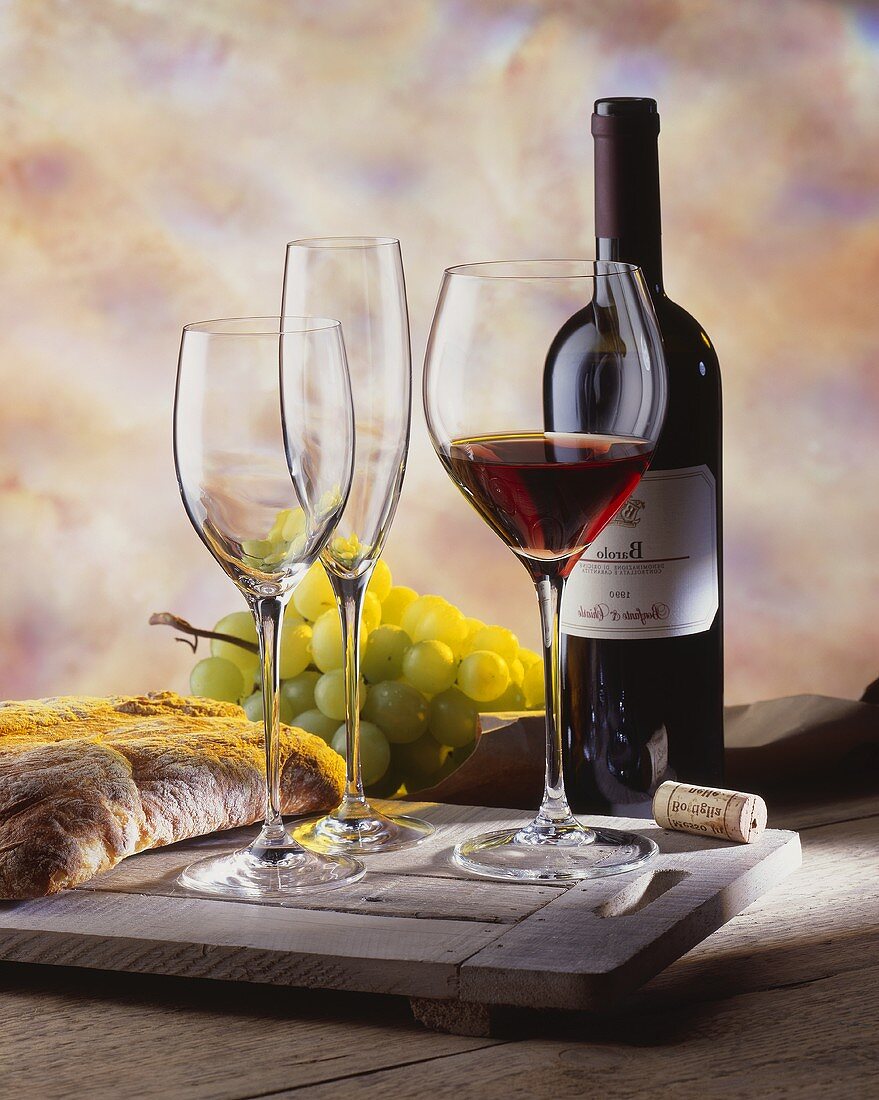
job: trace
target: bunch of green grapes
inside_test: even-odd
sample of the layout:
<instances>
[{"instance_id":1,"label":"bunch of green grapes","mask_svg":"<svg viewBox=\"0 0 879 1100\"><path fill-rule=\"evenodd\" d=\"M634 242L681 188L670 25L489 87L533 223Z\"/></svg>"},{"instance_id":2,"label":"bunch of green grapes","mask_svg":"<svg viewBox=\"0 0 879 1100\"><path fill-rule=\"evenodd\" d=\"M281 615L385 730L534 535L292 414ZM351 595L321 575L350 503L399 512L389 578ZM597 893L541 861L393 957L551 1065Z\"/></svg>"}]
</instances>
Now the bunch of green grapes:
<instances>
[{"instance_id":1,"label":"bunch of green grapes","mask_svg":"<svg viewBox=\"0 0 879 1100\"><path fill-rule=\"evenodd\" d=\"M388 796L401 790L414 791L438 783L472 752L479 730L479 712L536 710L544 706L544 683L541 657L520 645L513 631L470 618L439 595L420 595L406 586L395 586L389 567L379 560L364 596L361 638L361 765L367 793ZM345 703L341 628L332 589L322 566L316 562L296 589L286 615L280 643L280 721L318 735L345 756ZM241 703L251 721L263 720L257 654L229 642L212 640L211 654L193 667L190 686L193 694ZM252 616L244 611L225 616L213 630L255 644L256 634Z\"/></svg>"}]
</instances>

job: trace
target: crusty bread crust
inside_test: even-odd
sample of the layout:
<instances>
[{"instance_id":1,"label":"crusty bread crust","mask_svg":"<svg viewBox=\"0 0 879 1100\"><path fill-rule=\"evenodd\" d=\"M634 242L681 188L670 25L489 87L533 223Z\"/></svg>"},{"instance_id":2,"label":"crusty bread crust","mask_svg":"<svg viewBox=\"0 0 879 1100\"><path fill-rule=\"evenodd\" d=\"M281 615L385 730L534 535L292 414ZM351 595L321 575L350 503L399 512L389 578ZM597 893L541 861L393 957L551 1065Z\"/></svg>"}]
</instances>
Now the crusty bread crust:
<instances>
[{"instance_id":1,"label":"crusty bread crust","mask_svg":"<svg viewBox=\"0 0 879 1100\"><path fill-rule=\"evenodd\" d=\"M238 706L164 692L146 696L109 698L70 697L0 704L0 898L21 899L42 896L81 884L136 852L219 830L255 823L263 816L265 761L262 727L249 722ZM321 739L297 729L281 726L282 804L285 813L318 812L338 804L344 788L344 763Z\"/></svg>"}]
</instances>

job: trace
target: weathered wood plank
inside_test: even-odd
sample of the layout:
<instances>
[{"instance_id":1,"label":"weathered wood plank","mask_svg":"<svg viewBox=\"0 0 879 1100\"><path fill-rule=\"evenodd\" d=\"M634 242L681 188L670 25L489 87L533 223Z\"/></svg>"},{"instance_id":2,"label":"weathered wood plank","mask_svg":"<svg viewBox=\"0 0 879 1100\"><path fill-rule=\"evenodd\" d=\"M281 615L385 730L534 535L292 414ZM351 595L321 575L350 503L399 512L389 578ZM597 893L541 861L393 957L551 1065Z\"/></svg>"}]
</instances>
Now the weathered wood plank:
<instances>
[{"instance_id":1,"label":"weathered wood plank","mask_svg":"<svg viewBox=\"0 0 879 1100\"><path fill-rule=\"evenodd\" d=\"M816 792L814 797L805 801L801 794L794 800L786 801L779 797L769 802L769 825L774 828L801 830L849 821L858 820L879 815L879 792L862 790L858 792Z\"/></svg>"},{"instance_id":2,"label":"weathered wood plank","mask_svg":"<svg viewBox=\"0 0 879 1100\"><path fill-rule=\"evenodd\" d=\"M437 826L437 833L414 848L388 853L369 856L369 870L405 874L413 873L449 879L462 879L472 882L479 881L469 877L465 878L463 872L451 862L453 848L460 841L478 833L526 822L531 815L521 810L472 807L413 802L383 804L393 807L395 812L403 812L428 819ZM516 884L497 883L501 887Z\"/></svg>"},{"instance_id":3,"label":"weathered wood plank","mask_svg":"<svg viewBox=\"0 0 879 1100\"><path fill-rule=\"evenodd\" d=\"M594 1010L606 1008L689 950L789 874L800 864L800 845L796 834L770 830L749 846L661 831L655 825L645 828L660 846L660 855L648 865L629 874L580 883L510 929L461 966L460 998L484 1003Z\"/></svg>"},{"instance_id":4,"label":"weathered wood plank","mask_svg":"<svg viewBox=\"0 0 879 1100\"><path fill-rule=\"evenodd\" d=\"M849 1100L879 1096L879 966L791 988L741 996L710 1005L638 1015L626 1013L603 1021L581 1014L547 1016L542 1037L435 1059L426 1063L366 1074L344 1081L345 1097L393 1096L395 1100L477 1097L481 1100L532 1100L537 1097L572 1100L598 1096L604 1100L653 1100L660 1095L679 1100L696 1096L714 1099L756 1096L795 1100ZM339 1095L340 1083L325 1083L308 1089L309 1100L331 1100ZM284 1090L273 1094L273 1100L291 1100L302 1093Z\"/></svg>"},{"instance_id":5,"label":"weathered wood plank","mask_svg":"<svg viewBox=\"0 0 879 1100\"><path fill-rule=\"evenodd\" d=\"M811 828L802 834L803 864L778 889L772 890L625 1000L617 1011L623 1015L639 1014L798 984L861 969L867 959L879 958L879 878L875 874L879 836L879 818ZM487 1011L471 1020L466 1033L488 1035L492 1021L500 1022L502 1035L505 1020ZM456 1005L449 1004L440 1018L433 1009L434 1023L443 1030L454 1026Z\"/></svg>"},{"instance_id":6,"label":"weathered wood plank","mask_svg":"<svg viewBox=\"0 0 879 1100\"><path fill-rule=\"evenodd\" d=\"M238 837L206 838L133 859L87 889L6 908L0 915L0 957L11 960L256 982L400 994L414 997L566 1008L601 1007L650 976L707 935L785 873L799 855L795 836L770 831L755 844L743 846L660 830L650 822L630 823L657 836L663 854L651 865L625 875L583 883L566 889L432 875L430 859L447 865L451 844L459 837L526 818L521 812L452 807L420 807L439 823L438 836L415 850L371 858L371 873L359 884L280 906L197 898L174 888L174 876L189 860L241 841Z\"/></svg>"},{"instance_id":7,"label":"weathered wood plank","mask_svg":"<svg viewBox=\"0 0 879 1100\"><path fill-rule=\"evenodd\" d=\"M353 885L292 900L280 906L300 909L496 923L515 923L558 895L559 887L514 883L475 882L471 879L436 877L412 873L388 873L371 870L366 877ZM192 893L177 885L176 878L185 867L203 854L205 848L181 844L168 848L145 852L129 858L112 870L93 879L78 890L186 898L192 898ZM214 845L215 850L226 850L226 846Z\"/></svg>"},{"instance_id":8,"label":"weathered wood plank","mask_svg":"<svg viewBox=\"0 0 879 1100\"><path fill-rule=\"evenodd\" d=\"M457 989L457 964L496 937L504 925L474 922L445 921L314 911L194 898L171 898L78 891L51 899L17 904L0 914L1 956L7 961L32 962L300 986L439 997L453 996Z\"/></svg>"},{"instance_id":9,"label":"weathered wood plank","mask_svg":"<svg viewBox=\"0 0 879 1100\"><path fill-rule=\"evenodd\" d=\"M412 1021L404 1000L398 998L128 974L0 964L0 1096L56 1100L86 1097L90 1100L232 1100L327 1081L397 1065L420 1062L491 1045L491 1041L430 1033Z\"/></svg>"},{"instance_id":10,"label":"weathered wood plank","mask_svg":"<svg viewBox=\"0 0 879 1100\"><path fill-rule=\"evenodd\" d=\"M879 817L813 828L802 832L803 864L779 889L771 891L635 994L629 1004L651 1006L714 999L822 978L861 968L866 960L879 957Z\"/></svg>"},{"instance_id":11,"label":"weathered wood plank","mask_svg":"<svg viewBox=\"0 0 879 1100\"><path fill-rule=\"evenodd\" d=\"M389 1092L398 1100L478 1096L487 1100L541 1096L623 1098L655 1097L661 1089L670 1097L770 1096L827 1100L879 1095L877 1059L879 968L864 969L877 950L875 866L879 820L812 828L803 834L804 868L658 977L617 1014L603 1019L577 1014L532 1014L524 1026L544 1038L505 1045L426 1032L412 1023L402 1000L364 995L41 967L0 965L0 1094L59 1099L88 1093L90 1100L115 1100L123 1096L232 1100L257 1096L378 1096Z\"/></svg>"}]
</instances>

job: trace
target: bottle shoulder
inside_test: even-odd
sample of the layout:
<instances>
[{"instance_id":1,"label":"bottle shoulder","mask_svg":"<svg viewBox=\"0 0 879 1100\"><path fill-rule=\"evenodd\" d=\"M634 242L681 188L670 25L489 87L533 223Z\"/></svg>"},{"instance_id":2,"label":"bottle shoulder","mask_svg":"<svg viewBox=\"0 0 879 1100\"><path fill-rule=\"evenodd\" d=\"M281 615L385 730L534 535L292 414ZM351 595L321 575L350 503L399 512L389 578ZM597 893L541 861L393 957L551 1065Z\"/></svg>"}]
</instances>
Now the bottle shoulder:
<instances>
[{"instance_id":1,"label":"bottle shoulder","mask_svg":"<svg viewBox=\"0 0 879 1100\"><path fill-rule=\"evenodd\" d=\"M662 335L667 366L669 399L665 423L652 465L653 469L666 469L707 464L719 482L721 465L721 439L722 399L720 370L714 346L699 321L671 299L664 297L656 302L656 310Z\"/></svg>"},{"instance_id":2,"label":"bottle shoulder","mask_svg":"<svg viewBox=\"0 0 879 1100\"><path fill-rule=\"evenodd\" d=\"M683 352L704 362L705 366L713 371L719 371L719 367L716 350L711 339L700 322L679 304L663 294L654 304L664 341L669 352L680 354Z\"/></svg>"}]
</instances>

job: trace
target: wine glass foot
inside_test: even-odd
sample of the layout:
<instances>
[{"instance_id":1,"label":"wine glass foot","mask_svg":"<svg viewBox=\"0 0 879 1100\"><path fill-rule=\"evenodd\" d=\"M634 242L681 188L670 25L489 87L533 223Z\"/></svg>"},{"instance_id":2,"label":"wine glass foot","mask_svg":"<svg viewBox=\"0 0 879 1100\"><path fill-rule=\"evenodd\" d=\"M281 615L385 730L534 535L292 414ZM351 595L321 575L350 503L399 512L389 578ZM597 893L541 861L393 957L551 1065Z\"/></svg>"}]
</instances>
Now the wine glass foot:
<instances>
[{"instance_id":1,"label":"wine glass foot","mask_svg":"<svg viewBox=\"0 0 879 1100\"><path fill-rule=\"evenodd\" d=\"M622 873L641 866L659 851L653 841L637 833L600 828L588 828L578 824L557 830L538 829L533 823L525 827L482 834L460 843L455 847L452 859L455 864L473 874L491 879L543 882L570 882Z\"/></svg>"},{"instance_id":2,"label":"wine glass foot","mask_svg":"<svg viewBox=\"0 0 879 1100\"><path fill-rule=\"evenodd\" d=\"M326 890L353 884L363 877L366 869L359 860L342 855L329 857L306 850L289 837L286 843L274 845L269 849L256 845L225 855L205 858L187 867L178 878L179 885L196 893L232 899L280 902L298 897L307 891Z\"/></svg>"},{"instance_id":3,"label":"wine glass foot","mask_svg":"<svg viewBox=\"0 0 879 1100\"><path fill-rule=\"evenodd\" d=\"M294 838L310 851L325 854L347 853L361 855L394 851L415 846L434 834L435 827L422 819L401 815L386 815L367 805L365 813L343 817L332 814L319 819L304 822L293 831Z\"/></svg>"}]
</instances>

